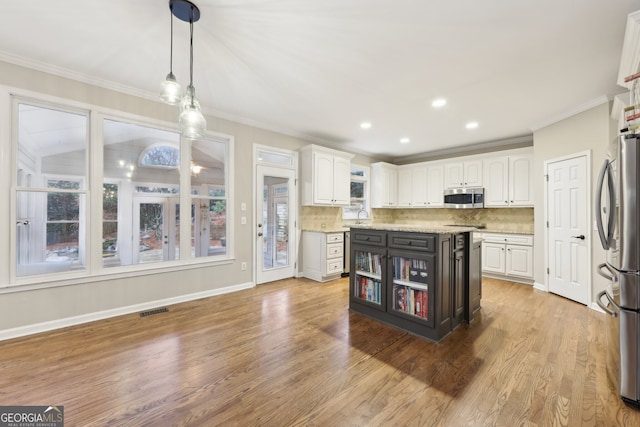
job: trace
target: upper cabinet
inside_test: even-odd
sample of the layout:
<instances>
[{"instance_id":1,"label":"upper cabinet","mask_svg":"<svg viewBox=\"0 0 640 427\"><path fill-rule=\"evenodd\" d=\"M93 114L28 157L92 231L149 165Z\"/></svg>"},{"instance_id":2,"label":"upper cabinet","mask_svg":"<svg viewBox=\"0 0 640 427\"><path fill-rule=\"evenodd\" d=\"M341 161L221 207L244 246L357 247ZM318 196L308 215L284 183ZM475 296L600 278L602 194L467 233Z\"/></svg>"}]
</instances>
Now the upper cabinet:
<instances>
[{"instance_id":1,"label":"upper cabinet","mask_svg":"<svg viewBox=\"0 0 640 427\"><path fill-rule=\"evenodd\" d=\"M482 169L483 165L482 160L471 160L463 162L448 163L444 165L444 170L445 188L472 187L481 187L483 184L482 180L483 176Z\"/></svg>"},{"instance_id":2,"label":"upper cabinet","mask_svg":"<svg viewBox=\"0 0 640 427\"><path fill-rule=\"evenodd\" d=\"M310 145L300 149L301 174L302 180L302 204L309 206L317 205L322 206L345 206L350 204L350 162L353 155L315 145Z\"/></svg>"},{"instance_id":3,"label":"upper cabinet","mask_svg":"<svg viewBox=\"0 0 640 427\"><path fill-rule=\"evenodd\" d=\"M408 165L398 167L398 193L397 207L416 207L423 208L443 206L443 193L444 189L443 182L444 168L442 164L431 165L428 163L422 163L418 164Z\"/></svg>"},{"instance_id":4,"label":"upper cabinet","mask_svg":"<svg viewBox=\"0 0 640 427\"><path fill-rule=\"evenodd\" d=\"M371 206L374 208L382 208L397 207L398 176L398 167L392 164L381 162L371 164Z\"/></svg>"},{"instance_id":5,"label":"upper cabinet","mask_svg":"<svg viewBox=\"0 0 640 427\"><path fill-rule=\"evenodd\" d=\"M528 207L533 206L532 173L532 159L530 155L516 155L493 158L484 160L483 165L483 178L485 193L485 207Z\"/></svg>"}]
</instances>

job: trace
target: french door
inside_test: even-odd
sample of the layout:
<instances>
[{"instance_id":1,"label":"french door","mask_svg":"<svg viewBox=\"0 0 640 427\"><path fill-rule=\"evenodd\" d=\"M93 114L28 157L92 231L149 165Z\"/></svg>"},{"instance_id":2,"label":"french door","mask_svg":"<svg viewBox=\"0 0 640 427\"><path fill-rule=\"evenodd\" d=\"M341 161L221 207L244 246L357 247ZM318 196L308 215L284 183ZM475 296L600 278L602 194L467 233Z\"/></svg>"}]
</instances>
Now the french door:
<instances>
[{"instance_id":1,"label":"french door","mask_svg":"<svg viewBox=\"0 0 640 427\"><path fill-rule=\"evenodd\" d=\"M296 210L296 197L295 174L294 170L261 165L257 165L256 182L256 216L255 220L256 240L256 283L259 284L291 277L295 275L296 241L296 230L295 226Z\"/></svg>"},{"instance_id":2,"label":"french door","mask_svg":"<svg viewBox=\"0 0 640 427\"><path fill-rule=\"evenodd\" d=\"M140 264L173 260L179 258L179 208L178 198L173 197L169 198L157 197L134 197L133 228L134 232L133 241L132 259L134 264Z\"/></svg>"}]
</instances>

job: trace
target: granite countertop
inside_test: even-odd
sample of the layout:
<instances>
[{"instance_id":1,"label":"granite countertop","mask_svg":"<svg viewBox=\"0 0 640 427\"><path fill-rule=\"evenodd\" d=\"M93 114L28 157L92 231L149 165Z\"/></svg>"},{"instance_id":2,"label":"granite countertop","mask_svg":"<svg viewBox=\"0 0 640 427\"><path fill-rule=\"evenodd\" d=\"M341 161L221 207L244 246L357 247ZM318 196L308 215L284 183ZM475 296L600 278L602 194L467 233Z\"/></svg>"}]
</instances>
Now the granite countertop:
<instances>
[{"instance_id":1,"label":"granite countertop","mask_svg":"<svg viewBox=\"0 0 640 427\"><path fill-rule=\"evenodd\" d=\"M476 230L477 232L497 234L514 234L529 235L533 235L534 233L530 231L512 231L506 230L486 229L482 229L480 230Z\"/></svg>"},{"instance_id":2,"label":"granite countertop","mask_svg":"<svg viewBox=\"0 0 640 427\"><path fill-rule=\"evenodd\" d=\"M336 226L332 226L330 227L324 227L326 228L318 227L305 227L301 230L303 231L310 232L331 233L342 233L348 231L349 231L349 227Z\"/></svg>"},{"instance_id":3,"label":"granite countertop","mask_svg":"<svg viewBox=\"0 0 640 427\"><path fill-rule=\"evenodd\" d=\"M477 228L464 226L443 226L423 224L377 224L354 224L350 225L351 228L368 229L375 230L422 233L439 234L453 234L465 232L471 232L478 231Z\"/></svg>"}]
</instances>

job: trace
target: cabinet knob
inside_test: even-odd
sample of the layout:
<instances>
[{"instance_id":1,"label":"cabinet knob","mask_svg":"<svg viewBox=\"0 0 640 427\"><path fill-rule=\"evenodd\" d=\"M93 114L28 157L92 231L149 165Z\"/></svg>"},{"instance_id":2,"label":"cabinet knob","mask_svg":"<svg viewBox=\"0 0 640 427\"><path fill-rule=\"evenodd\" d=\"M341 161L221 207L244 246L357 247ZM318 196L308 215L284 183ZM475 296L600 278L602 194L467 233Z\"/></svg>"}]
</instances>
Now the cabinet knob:
<instances>
[{"instance_id":1,"label":"cabinet knob","mask_svg":"<svg viewBox=\"0 0 640 427\"><path fill-rule=\"evenodd\" d=\"M506 203L504 204L508 204L508 201L507 200L503 201Z\"/></svg>"},{"instance_id":2,"label":"cabinet knob","mask_svg":"<svg viewBox=\"0 0 640 427\"><path fill-rule=\"evenodd\" d=\"M509 201L512 203L513 203L513 200Z\"/></svg>"}]
</instances>

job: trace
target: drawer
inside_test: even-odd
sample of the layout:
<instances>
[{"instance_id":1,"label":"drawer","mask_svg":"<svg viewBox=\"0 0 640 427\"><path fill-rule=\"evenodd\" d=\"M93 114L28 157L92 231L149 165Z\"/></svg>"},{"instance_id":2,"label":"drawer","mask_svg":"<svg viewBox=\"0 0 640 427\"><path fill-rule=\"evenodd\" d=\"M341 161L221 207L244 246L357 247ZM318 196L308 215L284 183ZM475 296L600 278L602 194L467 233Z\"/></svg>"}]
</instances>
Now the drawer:
<instances>
[{"instance_id":1,"label":"drawer","mask_svg":"<svg viewBox=\"0 0 640 427\"><path fill-rule=\"evenodd\" d=\"M465 247L465 235L461 234L456 234L458 235L454 235L454 248L455 250L462 249Z\"/></svg>"},{"instance_id":2,"label":"drawer","mask_svg":"<svg viewBox=\"0 0 640 427\"><path fill-rule=\"evenodd\" d=\"M484 233L484 241L491 243L500 243L522 245L529 246L533 246L533 236L529 235L521 234L500 234Z\"/></svg>"},{"instance_id":3,"label":"drawer","mask_svg":"<svg viewBox=\"0 0 640 427\"><path fill-rule=\"evenodd\" d=\"M390 233L389 238L389 247L434 252L436 248L436 235L427 235L415 233Z\"/></svg>"},{"instance_id":4,"label":"drawer","mask_svg":"<svg viewBox=\"0 0 640 427\"><path fill-rule=\"evenodd\" d=\"M342 257L344 248L342 243L334 243L332 244L327 244L326 249L328 250L327 251L326 255L328 259L331 258Z\"/></svg>"},{"instance_id":5,"label":"drawer","mask_svg":"<svg viewBox=\"0 0 640 427\"><path fill-rule=\"evenodd\" d=\"M339 259L335 259L327 261L327 275L335 273L342 272L343 270L343 260L344 259L340 258Z\"/></svg>"},{"instance_id":6,"label":"drawer","mask_svg":"<svg viewBox=\"0 0 640 427\"><path fill-rule=\"evenodd\" d=\"M386 232L382 231L367 230L355 229L351 229L351 244L363 244L377 246L386 246Z\"/></svg>"},{"instance_id":7,"label":"drawer","mask_svg":"<svg viewBox=\"0 0 640 427\"><path fill-rule=\"evenodd\" d=\"M343 242L344 240L344 233L328 233L326 236L326 240L328 244L331 243Z\"/></svg>"}]
</instances>

